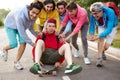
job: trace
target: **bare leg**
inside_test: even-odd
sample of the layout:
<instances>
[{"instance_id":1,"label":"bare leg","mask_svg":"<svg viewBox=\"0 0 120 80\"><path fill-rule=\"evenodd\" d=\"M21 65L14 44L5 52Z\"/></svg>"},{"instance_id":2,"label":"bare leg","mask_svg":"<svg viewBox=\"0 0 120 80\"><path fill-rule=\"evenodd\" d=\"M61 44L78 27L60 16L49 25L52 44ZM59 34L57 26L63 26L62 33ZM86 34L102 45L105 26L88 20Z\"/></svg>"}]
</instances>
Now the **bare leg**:
<instances>
[{"instance_id":1,"label":"bare leg","mask_svg":"<svg viewBox=\"0 0 120 80\"><path fill-rule=\"evenodd\" d=\"M8 45L4 47L3 50L7 51L8 53L8 50L13 49Z\"/></svg>"},{"instance_id":2,"label":"bare leg","mask_svg":"<svg viewBox=\"0 0 120 80\"><path fill-rule=\"evenodd\" d=\"M102 58L102 53L104 49L104 38L100 39L98 41L98 57L101 58Z\"/></svg>"},{"instance_id":3,"label":"bare leg","mask_svg":"<svg viewBox=\"0 0 120 80\"><path fill-rule=\"evenodd\" d=\"M109 48L110 44L106 43L105 43L103 52L104 51L105 51Z\"/></svg>"},{"instance_id":4,"label":"bare leg","mask_svg":"<svg viewBox=\"0 0 120 80\"><path fill-rule=\"evenodd\" d=\"M38 63L39 64L40 59L42 55L42 53L45 49L43 40L38 40L35 48L35 63Z\"/></svg>"},{"instance_id":5,"label":"bare leg","mask_svg":"<svg viewBox=\"0 0 120 80\"><path fill-rule=\"evenodd\" d=\"M61 47L59 49L59 53L60 55L64 55L65 59L67 63L67 66L70 66L72 63L72 56L70 48L70 45L67 43L66 43Z\"/></svg>"},{"instance_id":6,"label":"bare leg","mask_svg":"<svg viewBox=\"0 0 120 80\"><path fill-rule=\"evenodd\" d=\"M18 62L21 58L23 54L26 47L26 43L22 43L22 45L21 43L18 50L18 54L17 54L15 62Z\"/></svg>"}]
</instances>

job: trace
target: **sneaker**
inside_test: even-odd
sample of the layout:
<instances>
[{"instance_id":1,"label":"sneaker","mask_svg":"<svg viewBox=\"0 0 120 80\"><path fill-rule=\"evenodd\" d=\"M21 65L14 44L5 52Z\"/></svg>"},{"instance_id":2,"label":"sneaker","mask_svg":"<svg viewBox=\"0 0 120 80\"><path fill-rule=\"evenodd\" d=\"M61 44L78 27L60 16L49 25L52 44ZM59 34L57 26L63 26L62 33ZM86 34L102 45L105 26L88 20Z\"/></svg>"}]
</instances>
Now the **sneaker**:
<instances>
[{"instance_id":1,"label":"sneaker","mask_svg":"<svg viewBox=\"0 0 120 80\"><path fill-rule=\"evenodd\" d=\"M85 56L84 61L86 65L92 64L91 63L88 57L86 57Z\"/></svg>"},{"instance_id":2,"label":"sneaker","mask_svg":"<svg viewBox=\"0 0 120 80\"><path fill-rule=\"evenodd\" d=\"M8 52L4 50L1 50L0 53L1 53L1 57L3 61L7 61L8 57Z\"/></svg>"},{"instance_id":3,"label":"sneaker","mask_svg":"<svg viewBox=\"0 0 120 80\"><path fill-rule=\"evenodd\" d=\"M24 69L20 62L18 61L19 62L14 62L14 67L19 70L23 70Z\"/></svg>"},{"instance_id":4,"label":"sneaker","mask_svg":"<svg viewBox=\"0 0 120 80\"><path fill-rule=\"evenodd\" d=\"M34 74L37 74L41 72L41 71L40 67L38 63L36 63L30 68L30 72Z\"/></svg>"},{"instance_id":5,"label":"sneaker","mask_svg":"<svg viewBox=\"0 0 120 80\"><path fill-rule=\"evenodd\" d=\"M67 66L64 73L67 74L75 74L80 72L81 70L82 72L82 67L80 65L72 64L68 67Z\"/></svg>"},{"instance_id":6,"label":"sneaker","mask_svg":"<svg viewBox=\"0 0 120 80\"><path fill-rule=\"evenodd\" d=\"M80 55L80 51L79 50L75 50L73 53L74 57L79 57Z\"/></svg>"},{"instance_id":7,"label":"sneaker","mask_svg":"<svg viewBox=\"0 0 120 80\"><path fill-rule=\"evenodd\" d=\"M102 61L101 57L100 59L99 57L96 64L97 67L102 67L103 66Z\"/></svg>"},{"instance_id":8,"label":"sneaker","mask_svg":"<svg viewBox=\"0 0 120 80\"><path fill-rule=\"evenodd\" d=\"M102 54L102 59L104 60L108 59L107 58L104 52Z\"/></svg>"}]
</instances>

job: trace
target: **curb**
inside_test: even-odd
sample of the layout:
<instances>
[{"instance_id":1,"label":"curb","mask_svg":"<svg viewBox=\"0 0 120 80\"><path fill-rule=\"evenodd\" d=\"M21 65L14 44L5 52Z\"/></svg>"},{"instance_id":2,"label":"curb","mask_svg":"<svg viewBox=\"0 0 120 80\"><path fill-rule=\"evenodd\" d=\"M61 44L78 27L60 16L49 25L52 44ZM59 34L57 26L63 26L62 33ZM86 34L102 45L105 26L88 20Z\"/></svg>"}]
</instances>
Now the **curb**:
<instances>
[{"instance_id":1,"label":"curb","mask_svg":"<svg viewBox=\"0 0 120 80\"><path fill-rule=\"evenodd\" d=\"M106 53L120 60L120 49L119 48L115 48L111 46L110 46L108 50L106 50ZM94 49L97 50L97 43L96 42L88 41L88 45L89 47ZM77 41L79 43L81 43L81 39L79 37Z\"/></svg>"}]
</instances>

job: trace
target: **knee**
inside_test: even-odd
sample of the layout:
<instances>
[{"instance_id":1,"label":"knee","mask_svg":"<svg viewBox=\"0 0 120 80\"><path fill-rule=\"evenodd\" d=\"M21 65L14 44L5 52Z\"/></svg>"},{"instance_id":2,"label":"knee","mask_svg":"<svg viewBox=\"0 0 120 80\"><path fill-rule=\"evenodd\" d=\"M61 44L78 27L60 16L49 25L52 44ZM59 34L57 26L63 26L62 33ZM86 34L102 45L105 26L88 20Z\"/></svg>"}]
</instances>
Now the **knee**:
<instances>
[{"instance_id":1,"label":"knee","mask_svg":"<svg viewBox=\"0 0 120 80\"><path fill-rule=\"evenodd\" d=\"M107 50L108 49L110 45L109 44L105 44L104 49L105 50Z\"/></svg>"},{"instance_id":2,"label":"knee","mask_svg":"<svg viewBox=\"0 0 120 80\"><path fill-rule=\"evenodd\" d=\"M68 48L70 47L69 43L65 43L64 45L67 49Z\"/></svg>"},{"instance_id":3,"label":"knee","mask_svg":"<svg viewBox=\"0 0 120 80\"><path fill-rule=\"evenodd\" d=\"M42 40L38 40L36 44L36 46L43 47L44 45L44 41Z\"/></svg>"},{"instance_id":4,"label":"knee","mask_svg":"<svg viewBox=\"0 0 120 80\"><path fill-rule=\"evenodd\" d=\"M83 43L87 42L87 37L83 37L81 38L82 42Z\"/></svg>"},{"instance_id":5,"label":"knee","mask_svg":"<svg viewBox=\"0 0 120 80\"><path fill-rule=\"evenodd\" d=\"M18 46L18 43L14 42L15 43L11 43L10 46L12 48L14 48Z\"/></svg>"},{"instance_id":6,"label":"knee","mask_svg":"<svg viewBox=\"0 0 120 80\"><path fill-rule=\"evenodd\" d=\"M37 44L43 44L45 42L43 40L39 40L38 39Z\"/></svg>"},{"instance_id":7,"label":"knee","mask_svg":"<svg viewBox=\"0 0 120 80\"><path fill-rule=\"evenodd\" d=\"M26 43L20 43L21 46L26 47Z\"/></svg>"}]
</instances>

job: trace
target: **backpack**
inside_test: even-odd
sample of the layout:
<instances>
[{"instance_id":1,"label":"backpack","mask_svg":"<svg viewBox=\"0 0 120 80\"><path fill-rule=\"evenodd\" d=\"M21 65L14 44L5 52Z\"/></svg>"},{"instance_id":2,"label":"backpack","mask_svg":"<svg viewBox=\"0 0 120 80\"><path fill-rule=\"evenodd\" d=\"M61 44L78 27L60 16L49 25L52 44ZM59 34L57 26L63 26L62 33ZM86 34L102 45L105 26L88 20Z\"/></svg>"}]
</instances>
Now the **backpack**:
<instances>
[{"instance_id":1,"label":"backpack","mask_svg":"<svg viewBox=\"0 0 120 80\"><path fill-rule=\"evenodd\" d=\"M104 4L104 5L114 10L115 13L117 17L120 16L120 11L114 2L106 2L102 4Z\"/></svg>"}]
</instances>

